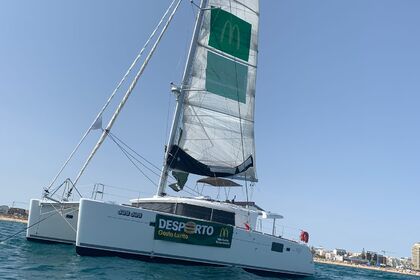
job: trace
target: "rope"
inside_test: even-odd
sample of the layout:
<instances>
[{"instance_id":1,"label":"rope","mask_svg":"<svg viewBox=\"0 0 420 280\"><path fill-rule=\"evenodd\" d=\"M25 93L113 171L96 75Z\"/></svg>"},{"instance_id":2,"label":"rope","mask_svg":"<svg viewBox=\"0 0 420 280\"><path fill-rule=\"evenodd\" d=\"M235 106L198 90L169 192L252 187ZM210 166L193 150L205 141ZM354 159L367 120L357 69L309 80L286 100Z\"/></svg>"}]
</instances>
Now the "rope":
<instances>
[{"instance_id":1,"label":"rope","mask_svg":"<svg viewBox=\"0 0 420 280\"><path fill-rule=\"evenodd\" d=\"M102 134L100 138L90 154L82 168L79 172L74 182L74 185L77 185L77 183L84 171L96 152L104 141L108 134L107 132L111 130L114 123L115 123L116 119L123 108L125 104L135 87L140 77L143 73L151 58L156 50L156 49L167 29L173 18L175 13L180 5L181 0L177 0L177 4L176 5L169 16L159 35L144 61L141 67L133 80L124 96L113 115L107 126L105 130ZM71 188L68 194L71 194L72 189Z\"/></svg>"},{"instance_id":2,"label":"rope","mask_svg":"<svg viewBox=\"0 0 420 280\"><path fill-rule=\"evenodd\" d=\"M51 205L58 214L60 214L60 215L63 219L70 227L76 234L77 231L69 222L64 216L58 209L51 203L48 204ZM74 209L74 210L67 213L66 214L66 215L70 214L79 210L78 206L77 208L68 208L70 209Z\"/></svg>"},{"instance_id":3,"label":"rope","mask_svg":"<svg viewBox=\"0 0 420 280\"><path fill-rule=\"evenodd\" d=\"M241 142L242 162L246 161L245 160L244 141L242 121L241 112L241 107L239 99L239 83L238 76L237 65L235 62L235 72L236 84L237 88L236 88L238 111L241 140ZM246 171L245 171L244 176L245 188L246 196L246 200L247 204L249 202L248 183ZM232 5L230 0L229 2L229 7L231 13L232 11ZM248 211L248 220L249 218L249 209Z\"/></svg>"},{"instance_id":4,"label":"rope","mask_svg":"<svg viewBox=\"0 0 420 280\"><path fill-rule=\"evenodd\" d=\"M144 171L135 163L129 153L114 139L112 135L108 134L111 140L120 148L123 153L127 158L135 167L138 171L150 181L153 185L157 186L157 183L153 181L150 177L146 175ZM150 169L149 170L150 172Z\"/></svg>"},{"instance_id":5,"label":"rope","mask_svg":"<svg viewBox=\"0 0 420 280\"><path fill-rule=\"evenodd\" d=\"M136 155L146 162L154 168L160 173L161 171L161 169L141 155L127 144L122 140L119 138L114 134L110 132L108 132L111 138L111 136L113 137L126 147ZM161 175L159 174L154 172L154 171L147 167L147 166L134 156L132 154L128 153L128 151L124 149L131 157L133 159L143 166L155 175L159 177ZM172 175L168 174L168 177L174 181L174 182L178 181ZM198 191L197 194L200 194ZM176 156L177 155L173 156L176 157Z\"/></svg>"},{"instance_id":6,"label":"rope","mask_svg":"<svg viewBox=\"0 0 420 280\"><path fill-rule=\"evenodd\" d=\"M30 226L28 226L21 230L9 236L4 239L0 240L0 244L4 244L4 242L31 228L36 225L37 225L55 215L58 213L64 218L64 216L59 213L56 208L52 205L51 206L55 209L46 213L52 213L52 212L54 213L42 219L35 223ZM65 214L70 214L75 212L78 211L78 208L68 208L71 209L75 209ZM65 220L74 231L76 232L76 231L67 220Z\"/></svg>"},{"instance_id":7,"label":"rope","mask_svg":"<svg viewBox=\"0 0 420 280\"><path fill-rule=\"evenodd\" d=\"M118 84L92 123L82 137L61 168L52 181L46 189L49 190L56 181L61 174L64 169L72 158L93 127L97 122L100 118L116 94L117 92L141 57L143 53L158 30L175 2L175 0L173 1L153 31L150 35L143 47L128 69L123 77Z\"/></svg>"},{"instance_id":8,"label":"rope","mask_svg":"<svg viewBox=\"0 0 420 280\"><path fill-rule=\"evenodd\" d=\"M139 157L145 161L150 165L160 172L160 168L155 165L144 157L142 156L129 146L114 134L110 132L109 131L110 136L114 137L117 140L121 143L131 151Z\"/></svg>"},{"instance_id":9,"label":"rope","mask_svg":"<svg viewBox=\"0 0 420 280\"><path fill-rule=\"evenodd\" d=\"M148 176L145 173L133 160L137 161L139 163L155 175L160 177L160 174L158 174L153 171L144 164L137 159L132 155L114 139L115 135L109 134L110 139L120 148L123 153L135 167L138 171L150 181L153 185L157 186L157 183L155 182ZM194 192L199 195L201 194L197 191L185 185L183 191L193 196L194 196ZM127 147L131 150L135 153L135 154L139 156L150 164L156 168L156 166L155 166L128 146ZM187 189L191 190L189 191L185 190ZM171 179L175 179L173 178L171 177Z\"/></svg>"}]
</instances>

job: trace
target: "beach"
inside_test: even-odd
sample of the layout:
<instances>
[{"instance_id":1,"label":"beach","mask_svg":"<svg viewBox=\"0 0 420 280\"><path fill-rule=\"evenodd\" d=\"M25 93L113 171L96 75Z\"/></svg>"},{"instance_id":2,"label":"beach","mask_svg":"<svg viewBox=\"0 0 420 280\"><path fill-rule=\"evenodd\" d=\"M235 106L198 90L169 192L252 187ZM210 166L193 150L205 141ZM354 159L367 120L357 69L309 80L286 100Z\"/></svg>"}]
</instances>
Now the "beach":
<instances>
[{"instance_id":1,"label":"beach","mask_svg":"<svg viewBox=\"0 0 420 280\"><path fill-rule=\"evenodd\" d=\"M318 258L314 258L314 262L317 263L334 265L364 269L380 271L385 272L394 273L413 276L419 276L420 278L420 271L416 271L404 269L405 270L388 267L379 267L362 265L349 263L347 262L343 262L328 260Z\"/></svg>"},{"instance_id":2,"label":"beach","mask_svg":"<svg viewBox=\"0 0 420 280\"><path fill-rule=\"evenodd\" d=\"M23 218L10 215L4 214L0 214L0 221L10 221L14 222L27 223L27 218Z\"/></svg>"}]
</instances>

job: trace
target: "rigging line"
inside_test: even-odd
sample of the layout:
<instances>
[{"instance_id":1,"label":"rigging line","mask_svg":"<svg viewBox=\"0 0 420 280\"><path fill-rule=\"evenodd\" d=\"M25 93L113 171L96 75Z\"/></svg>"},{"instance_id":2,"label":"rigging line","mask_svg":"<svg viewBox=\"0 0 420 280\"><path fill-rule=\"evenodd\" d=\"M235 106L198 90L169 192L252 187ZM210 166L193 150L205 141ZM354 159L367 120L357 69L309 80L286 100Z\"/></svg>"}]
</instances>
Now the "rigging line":
<instances>
[{"instance_id":1,"label":"rigging line","mask_svg":"<svg viewBox=\"0 0 420 280\"><path fill-rule=\"evenodd\" d=\"M242 120L241 113L241 107L239 99L239 83L238 76L237 65L235 62L235 70L236 84L237 102L238 108L239 122L241 138L242 156L242 160L244 163L245 159L244 143L243 134ZM245 185L246 199L247 203L249 202L248 185L247 175L247 171L244 172L245 181ZM229 2L230 13L231 11L232 13L232 5L231 0ZM249 207L248 209L248 219L249 217Z\"/></svg>"},{"instance_id":2,"label":"rigging line","mask_svg":"<svg viewBox=\"0 0 420 280\"><path fill-rule=\"evenodd\" d=\"M177 0L177 3L173 9L155 42L149 52L142 65L129 87L117 108L109 122L104 132L103 132L95 146L79 172L74 182L76 186L78 182L83 173L96 152L105 140L108 134L108 131L111 131L112 127L135 87L139 79L143 73L149 62L156 50L161 40L173 18L182 0ZM70 189L67 195L71 194L72 189Z\"/></svg>"},{"instance_id":3,"label":"rigging line","mask_svg":"<svg viewBox=\"0 0 420 280\"><path fill-rule=\"evenodd\" d=\"M27 230L33 227L34 226L39 224L49 218L57 214L56 213L56 212L46 217L31 225L26 227L23 229L5 238L1 240L0 239L0 244L4 244L4 242L10 239Z\"/></svg>"},{"instance_id":4,"label":"rigging line","mask_svg":"<svg viewBox=\"0 0 420 280\"><path fill-rule=\"evenodd\" d=\"M42 214L44 215L56 212L58 211L55 209L53 210L52 210L41 213L41 209L39 212L40 216ZM68 208L66 209L68 210L72 210L66 214L70 213L74 213L73 212L78 210L80 208L78 207L70 207ZM47 203L49 204L49 202L44 202Z\"/></svg>"},{"instance_id":5,"label":"rigging line","mask_svg":"<svg viewBox=\"0 0 420 280\"><path fill-rule=\"evenodd\" d=\"M48 196L52 196L51 197L55 195L55 194L66 182L69 178L66 179L66 180L53 190L53 192ZM44 190L44 194L46 193L50 193L49 192L47 189L46 192Z\"/></svg>"},{"instance_id":6,"label":"rigging line","mask_svg":"<svg viewBox=\"0 0 420 280\"><path fill-rule=\"evenodd\" d=\"M129 153L114 139L112 135L109 135L110 139L120 148L123 153L128 159L136 168L140 173L150 181L153 185L157 186L157 182L156 184L149 176L148 177L145 173L133 160Z\"/></svg>"},{"instance_id":7,"label":"rigging line","mask_svg":"<svg viewBox=\"0 0 420 280\"><path fill-rule=\"evenodd\" d=\"M155 165L144 157L138 153L127 144L119 138L114 134L111 132L109 132L109 135L113 137L121 143L131 151L139 157L145 161L150 165L160 172L160 168Z\"/></svg>"},{"instance_id":8,"label":"rigging line","mask_svg":"<svg viewBox=\"0 0 420 280\"><path fill-rule=\"evenodd\" d=\"M160 175L161 174L156 174L155 172L151 170L137 159L117 143L115 141L115 139L113 139L117 145L135 166L150 182L156 186L158 185L153 181L130 159L130 157L134 160L138 162L155 175L159 177ZM190 190L195 193L200 195L200 193L196 191L189 187L190 186L185 185L183 191L187 192L189 194L194 196L194 194L190 192L185 190L185 188ZM168 177L176 182L177 181L176 178L171 175L168 175ZM109 135L111 139L113 138L111 137L113 136Z\"/></svg>"},{"instance_id":9,"label":"rigging line","mask_svg":"<svg viewBox=\"0 0 420 280\"><path fill-rule=\"evenodd\" d=\"M54 209L64 220L76 234L77 232L77 231L70 223L63 215L65 214L63 213L62 215L55 206L51 203L49 203ZM66 215L71 214L73 212L78 210L79 209L66 213ZM63 208L62 210L64 210Z\"/></svg>"},{"instance_id":10,"label":"rigging line","mask_svg":"<svg viewBox=\"0 0 420 280\"><path fill-rule=\"evenodd\" d=\"M104 192L103 195L105 195L113 197L117 197L127 199L131 199L132 197L133 196L128 196L115 194L108 192Z\"/></svg>"},{"instance_id":11,"label":"rigging line","mask_svg":"<svg viewBox=\"0 0 420 280\"><path fill-rule=\"evenodd\" d=\"M115 134L108 133L110 137L115 137L114 142L115 140L115 139L119 141L123 144L134 153L140 157L152 166L155 167L160 173L160 169L157 167L152 163L145 158L140 155L134 150L127 145L120 139L115 136ZM148 170L153 174L158 177L161 175L147 166L134 156L125 149L124 149L131 158L140 164ZM177 180L171 175L169 175L170 179Z\"/></svg>"},{"instance_id":12,"label":"rigging line","mask_svg":"<svg viewBox=\"0 0 420 280\"><path fill-rule=\"evenodd\" d=\"M122 190L131 192L135 192L136 194L140 192L137 190L132 189L123 187L119 187L105 184L103 184L105 187L113 189Z\"/></svg>"},{"instance_id":13,"label":"rigging line","mask_svg":"<svg viewBox=\"0 0 420 280\"><path fill-rule=\"evenodd\" d=\"M72 158L93 127L97 122L100 118L116 94L118 90L124 82L140 58L154 36L159 29L164 20L171 9L176 0L173 0L169 7L165 12L163 16L155 28L152 32L137 56L132 63L129 68L112 93L92 123L82 137L78 143L75 148L71 153L54 178L46 189L49 190L56 181L61 174L64 169Z\"/></svg>"},{"instance_id":14,"label":"rigging line","mask_svg":"<svg viewBox=\"0 0 420 280\"><path fill-rule=\"evenodd\" d=\"M76 189L76 190L80 197L83 197L79 191L74 185L70 178L68 178L56 188L54 190L50 195L47 189L46 191L45 189L44 193L44 197L48 198L52 198L60 188L64 185L66 185L65 189L67 186L66 184L70 183L72 186L72 188Z\"/></svg>"},{"instance_id":15,"label":"rigging line","mask_svg":"<svg viewBox=\"0 0 420 280\"><path fill-rule=\"evenodd\" d=\"M128 155L135 161L141 165L149 171L154 175L158 177L161 176L158 173L147 166L139 160L136 158L124 148L121 146L120 145L120 149L123 149L126 153Z\"/></svg>"},{"instance_id":16,"label":"rigging line","mask_svg":"<svg viewBox=\"0 0 420 280\"><path fill-rule=\"evenodd\" d=\"M183 191L193 196L193 197L195 196L194 192L199 195L201 194L199 192L194 190L191 188L187 186L184 186L184 187ZM185 188L189 189L190 191L185 190Z\"/></svg>"}]
</instances>

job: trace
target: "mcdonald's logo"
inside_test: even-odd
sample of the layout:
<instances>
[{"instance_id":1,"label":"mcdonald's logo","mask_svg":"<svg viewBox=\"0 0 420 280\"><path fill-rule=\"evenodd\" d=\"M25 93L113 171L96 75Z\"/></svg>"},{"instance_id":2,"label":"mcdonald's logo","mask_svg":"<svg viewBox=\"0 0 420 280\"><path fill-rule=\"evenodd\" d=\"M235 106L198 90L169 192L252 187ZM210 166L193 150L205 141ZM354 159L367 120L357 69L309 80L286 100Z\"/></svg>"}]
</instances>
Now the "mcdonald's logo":
<instances>
[{"instance_id":1,"label":"mcdonald's logo","mask_svg":"<svg viewBox=\"0 0 420 280\"><path fill-rule=\"evenodd\" d=\"M220 39L220 43L222 44L226 37L226 29L228 29L228 44L232 46L230 47L236 48L236 50L239 50L240 48L240 32L239 28L237 24L232 24L230 20L227 20L225 23L221 33ZM233 43L237 43L233 46L232 45Z\"/></svg>"},{"instance_id":2,"label":"mcdonald's logo","mask_svg":"<svg viewBox=\"0 0 420 280\"><path fill-rule=\"evenodd\" d=\"M252 25L249 23L233 14L218 8L211 9L210 28L209 45L221 51L246 61L248 61L250 48L251 36L251 31Z\"/></svg>"},{"instance_id":3,"label":"mcdonald's logo","mask_svg":"<svg viewBox=\"0 0 420 280\"><path fill-rule=\"evenodd\" d=\"M229 229L225 227L222 227L220 230L219 234L219 238L229 238Z\"/></svg>"}]
</instances>

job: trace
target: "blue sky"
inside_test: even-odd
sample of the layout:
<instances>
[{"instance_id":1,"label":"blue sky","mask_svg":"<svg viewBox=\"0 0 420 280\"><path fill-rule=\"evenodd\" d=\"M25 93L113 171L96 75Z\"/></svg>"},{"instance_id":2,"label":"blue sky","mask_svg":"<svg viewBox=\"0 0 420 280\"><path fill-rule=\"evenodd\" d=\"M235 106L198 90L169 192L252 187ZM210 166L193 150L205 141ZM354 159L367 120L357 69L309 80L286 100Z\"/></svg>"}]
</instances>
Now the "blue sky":
<instances>
[{"instance_id":1,"label":"blue sky","mask_svg":"<svg viewBox=\"0 0 420 280\"><path fill-rule=\"evenodd\" d=\"M396 256L408 256L413 243L420 240L420 190L420 140L420 81L418 77L420 70L419 2L412 0L275 1L261 0L260 38L256 106L256 134L258 182L252 197L260 206L285 215L284 225L309 230L312 245L318 246L391 251ZM168 5L170 1L80 1L62 2L42 0L37 2L17 1L4 1L0 10L0 97L3 105L0 111L0 204L10 204L14 201L28 202L31 197L39 197L43 187L49 183L128 67ZM114 127L113 132L154 163L160 166L174 102L169 92L169 83L180 81L194 18L194 8L185 0L134 93ZM155 188L131 166L111 141L107 141L95 158L80 182L80 187L97 182L138 190L143 195L154 194ZM91 135L62 178L74 177L99 135L97 131Z\"/></svg>"}]
</instances>

